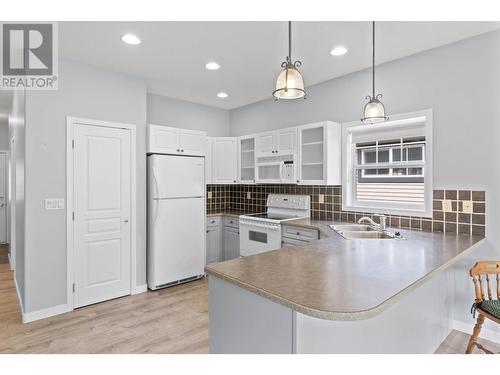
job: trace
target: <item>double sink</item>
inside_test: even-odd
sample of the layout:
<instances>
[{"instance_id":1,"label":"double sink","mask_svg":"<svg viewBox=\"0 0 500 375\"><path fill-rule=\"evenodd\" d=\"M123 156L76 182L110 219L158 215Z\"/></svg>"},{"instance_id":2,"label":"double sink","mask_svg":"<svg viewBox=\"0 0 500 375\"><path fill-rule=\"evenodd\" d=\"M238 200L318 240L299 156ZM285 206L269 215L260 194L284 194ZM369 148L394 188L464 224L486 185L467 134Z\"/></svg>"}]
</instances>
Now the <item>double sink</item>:
<instances>
[{"instance_id":1,"label":"double sink","mask_svg":"<svg viewBox=\"0 0 500 375\"><path fill-rule=\"evenodd\" d=\"M396 239L401 238L398 232L394 233L386 231L382 231L377 229L370 225L362 224L339 224L337 225L333 224L328 226L335 231L343 237L347 239Z\"/></svg>"}]
</instances>

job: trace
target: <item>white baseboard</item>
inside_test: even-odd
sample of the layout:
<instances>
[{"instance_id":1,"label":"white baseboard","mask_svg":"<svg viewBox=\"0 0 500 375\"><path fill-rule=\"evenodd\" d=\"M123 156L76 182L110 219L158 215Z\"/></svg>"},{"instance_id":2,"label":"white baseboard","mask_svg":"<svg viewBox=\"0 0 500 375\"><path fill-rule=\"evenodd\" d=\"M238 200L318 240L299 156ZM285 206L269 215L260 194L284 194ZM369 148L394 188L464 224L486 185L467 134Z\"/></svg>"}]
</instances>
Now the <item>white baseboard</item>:
<instances>
[{"instance_id":1,"label":"white baseboard","mask_svg":"<svg viewBox=\"0 0 500 375\"><path fill-rule=\"evenodd\" d=\"M147 292L147 284L142 284L144 285L140 285L133 287L131 294L132 295L134 295L142 293Z\"/></svg>"},{"instance_id":2,"label":"white baseboard","mask_svg":"<svg viewBox=\"0 0 500 375\"><path fill-rule=\"evenodd\" d=\"M23 323L27 323L42 319L61 314L68 312L73 311L73 308L67 304L59 305L39 310L27 313L23 312L23 318L22 316Z\"/></svg>"},{"instance_id":3,"label":"white baseboard","mask_svg":"<svg viewBox=\"0 0 500 375\"><path fill-rule=\"evenodd\" d=\"M11 271L14 271L14 267L11 257L10 251L9 250L8 257L10 268Z\"/></svg>"},{"instance_id":4,"label":"white baseboard","mask_svg":"<svg viewBox=\"0 0 500 375\"><path fill-rule=\"evenodd\" d=\"M479 337L500 344L500 332L499 332L483 327L480 333ZM466 333L470 335L472 334L475 323L468 323L456 320L453 320L453 329Z\"/></svg>"}]
</instances>

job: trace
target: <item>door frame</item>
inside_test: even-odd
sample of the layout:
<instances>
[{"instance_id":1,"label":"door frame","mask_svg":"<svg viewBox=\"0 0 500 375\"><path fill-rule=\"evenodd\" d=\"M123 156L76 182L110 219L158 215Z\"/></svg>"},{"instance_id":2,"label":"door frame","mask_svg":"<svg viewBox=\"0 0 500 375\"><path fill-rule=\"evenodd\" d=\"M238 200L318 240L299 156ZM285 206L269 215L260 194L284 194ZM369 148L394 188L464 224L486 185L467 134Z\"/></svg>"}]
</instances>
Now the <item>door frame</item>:
<instances>
[{"instance_id":1,"label":"door frame","mask_svg":"<svg viewBox=\"0 0 500 375\"><path fill-rule=\"evenodd\" d=\"M5 199L6 221L6 242L1 244L8 244L9 248L9 262L10 260L10 241L11 243L10 236L10 195L10 154L8 149L0 149L0 154L6 154L5 167L5 179L4 183L5 195ZM10 263L11 269L12 271L12 263Z\"/></svg>"},{"instance_id":2,"label":"door frame","mask_svg":"<svg viewBox=\"0 0 500 375\"><path fill-rule=\"evenodd\" d=\"M73 220L74 198L73 190L74 188L74 163L73 152L74 126L77 124L108 128L114 128L130 130L131 142L131 208L130 219L131 261L130 294L134 294L134 290L137 286L137 180L136 172L137 163L136 140L136 125L82 118L67 116L66 121L66 216L67 242L67 304L72 311L74 308L74 294L73 290L74 276L74 235Z\"/></svg>"}]
</instances>

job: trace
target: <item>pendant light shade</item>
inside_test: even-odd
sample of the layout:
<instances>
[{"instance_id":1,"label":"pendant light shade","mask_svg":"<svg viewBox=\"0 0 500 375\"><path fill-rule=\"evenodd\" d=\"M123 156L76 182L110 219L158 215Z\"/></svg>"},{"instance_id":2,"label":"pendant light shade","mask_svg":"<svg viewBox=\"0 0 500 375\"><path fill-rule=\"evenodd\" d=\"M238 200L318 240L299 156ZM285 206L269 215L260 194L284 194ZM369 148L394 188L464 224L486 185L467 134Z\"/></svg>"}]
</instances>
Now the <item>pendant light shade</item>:
<instances>
[{"instance_id":1,"label":"pendant light shade","mask_svg":"<svg viewBox=\"0 0 500 375\"><path fill-rule=\"evenodd\" d=\"M371 123L386 121L389 118L386 116L384 104L378 99L382 97L381 93L374 98L367 96L368 102L365 106L364 109L362 121L364 122Z\"/></svg>"},{"instance_id":2,"label":"pendant light shade","mask_svg":"<svg viewBox=\"0 0 500 375\"><path fill-rule=\"evenodd\" d=\"M375 95L375 21L372 24L372 96L365 96L368 101L364 108L362 121L366 123L375 123L385 121L388 119L383 103L379 100L382 98L382 94Z\"/></svg>"},{"instance_id":3,"label":"pendant light shade","mask_svg":"<svg viewBox=\"0 0 500 375\"><path fill-rule=\"evenodd\" d=\"M285 60L280 66L284 69L279 75L276 82L276 88L273 92L273 96L275 100L282 99L292 99L307 98L307 93L305 92L303 79L302 75L298 69L302 64L299 60L292 63L291 54L291 22L288 23L289 31L289 53Z\"/></svg>"}]
</instances>

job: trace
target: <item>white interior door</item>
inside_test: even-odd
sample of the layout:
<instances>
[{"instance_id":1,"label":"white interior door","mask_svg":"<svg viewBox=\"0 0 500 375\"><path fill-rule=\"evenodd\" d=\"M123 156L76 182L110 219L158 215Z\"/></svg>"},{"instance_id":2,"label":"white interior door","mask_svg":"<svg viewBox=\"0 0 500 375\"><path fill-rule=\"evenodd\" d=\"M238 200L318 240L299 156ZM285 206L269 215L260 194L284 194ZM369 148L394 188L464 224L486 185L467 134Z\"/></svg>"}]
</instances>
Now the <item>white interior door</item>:
<instances>
[{"instance_id":1,"label":"white interior door","mask_svg":"<svg viewBox=\"0 0 500 375\"><path fill-rule=\"evenodd\" d=\"M127 129L111 128L79 124L75 124L74 133L74 207L74 308L79 307L130 294L131 290L131 231L130 222L131 204L131 131Z\"/></svg>"},{"instance_id":2,"label":"white interior door","mask_svg":"<svg viewBox=\"0 0 500 375\"><path fill-rule=\"evenodd\" d=\"M4 243L7 242L7 153L3 152L0 152L0 243Z\"/></svg>"}]
</instances>

